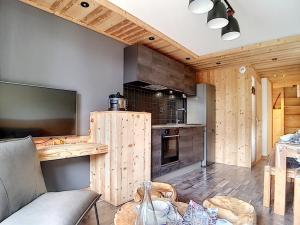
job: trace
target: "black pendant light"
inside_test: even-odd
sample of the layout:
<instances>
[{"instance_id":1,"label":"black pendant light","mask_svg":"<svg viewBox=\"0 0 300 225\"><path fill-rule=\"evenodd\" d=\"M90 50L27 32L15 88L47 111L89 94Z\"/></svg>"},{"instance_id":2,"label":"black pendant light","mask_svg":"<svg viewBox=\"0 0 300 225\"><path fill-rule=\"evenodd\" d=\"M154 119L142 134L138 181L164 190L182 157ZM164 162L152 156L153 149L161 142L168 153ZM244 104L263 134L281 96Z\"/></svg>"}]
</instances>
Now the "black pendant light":
<instances>
[{"instance_id":1,"label":"black pendant light","mask_svg":"<svg viewBox=\"0 0 300 225\"><path fill-rule=\"evenodd\" d=\"M229 22L228 20L227 11L225 5L220 1L222 0L214 0L214 5L213 9L208 12L207 20L207 24L209 28L213 29L217 29L225 27L228 23Z\"/></svg>"},{"instance_id":2,"label":"black pendant light","mask_svg":"<svg viewBox=\"0 0 300 225\"><path fill-rule=\"evenodd\" d=\"M233 11L229 9L228 12L228 21L229 21L228 25L222 28L222 36L221 36L223 40L233 40L239 37L240 35L240 30L239 25L237 20L233 15L234 12Z\"/></svg>"},{"instance_id":3,"label":"black pendant light","mask_svg":"<svg viewBox=\"0 0 300 225\"><path fill-rule=\"evenodd\" d=\"M194 13L199 14L205 13L209 11L213 8L214 4L213 4L212 0L189 0L189 5L188 7L190 11Z\"/></svg>"}]
</instances>

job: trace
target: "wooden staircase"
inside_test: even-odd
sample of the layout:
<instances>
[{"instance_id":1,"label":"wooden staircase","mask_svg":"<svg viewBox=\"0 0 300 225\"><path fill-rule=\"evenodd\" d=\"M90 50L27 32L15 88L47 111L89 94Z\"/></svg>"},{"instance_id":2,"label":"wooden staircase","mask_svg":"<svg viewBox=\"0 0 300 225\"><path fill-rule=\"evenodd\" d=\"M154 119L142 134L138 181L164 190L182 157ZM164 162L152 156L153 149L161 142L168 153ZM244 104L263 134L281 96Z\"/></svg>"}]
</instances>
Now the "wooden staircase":
<instances>
[{"instance_id":1,"label":"wooden staircase","mask_svg":"<svg viewBox=\"0 0 300 225\"><path fill-rule=\"evenodd\" d=\"M284 93L285 103L284 110L285 118L284 120L285 134L289 133L293 133L300 129L300 98L297 98L297 88L295 87L287 87L289 88L284 88Z\"/></svg>"}]
</instances>

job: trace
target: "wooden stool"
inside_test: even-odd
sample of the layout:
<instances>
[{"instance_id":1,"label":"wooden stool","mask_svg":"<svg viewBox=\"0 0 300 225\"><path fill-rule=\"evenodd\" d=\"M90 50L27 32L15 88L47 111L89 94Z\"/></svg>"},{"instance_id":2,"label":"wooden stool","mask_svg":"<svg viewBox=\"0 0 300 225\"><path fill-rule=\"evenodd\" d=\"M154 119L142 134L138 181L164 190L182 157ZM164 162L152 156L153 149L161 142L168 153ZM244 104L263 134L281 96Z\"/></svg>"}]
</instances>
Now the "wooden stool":
<instances>
[{"instance_id":1,"label":"wooden stool","mask_svg":"<svg viewBox=\"0 0 300 225\"><path fill-rule=\"evenodd\" d=\"M254 207L250 204L236 198L225 196L215 196L215 197L208 199L203 202L203 206L206 208L217 208L218 210L218 217L224 219L228 220L230 222L235 225L256 225L256 213Z\"/></svg>"},{"instance_id":2,"label":"wooden stool","mask_svg":"<svg viewBox=\"0 0 300 225\"><path fill-rule=\"evenodd\" d=\"M166 183L152 182L151 195L152 200L155 199L159 198L163 198L168 199L174 202L176 202L177 198L177 193L175 189L172 185ZM134 198L134 201L139 203L140 202L143 200L144 194L144 189L145 188L142 187L138 188Z\"/></svg>"}]
</instances>

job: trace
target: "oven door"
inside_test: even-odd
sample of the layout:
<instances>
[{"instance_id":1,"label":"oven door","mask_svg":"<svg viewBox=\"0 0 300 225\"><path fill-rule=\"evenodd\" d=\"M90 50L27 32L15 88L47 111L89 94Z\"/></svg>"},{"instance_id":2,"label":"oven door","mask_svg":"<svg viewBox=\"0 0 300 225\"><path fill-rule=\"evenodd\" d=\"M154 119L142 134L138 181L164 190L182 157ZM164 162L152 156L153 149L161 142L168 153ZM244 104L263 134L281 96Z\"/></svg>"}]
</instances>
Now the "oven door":
<instances>
[{"instance_id":1,"label":"oven door","mask_svg":"<svg viewBox=\"0 0 300 225\"><path fill-rule=\"evenodd\" d=\"M178 161L179 159L179 129L166 129L162 131L162 146L161 151L162 149L161 159L161 163L162 165Z\"/></svg>"}]
</instances>

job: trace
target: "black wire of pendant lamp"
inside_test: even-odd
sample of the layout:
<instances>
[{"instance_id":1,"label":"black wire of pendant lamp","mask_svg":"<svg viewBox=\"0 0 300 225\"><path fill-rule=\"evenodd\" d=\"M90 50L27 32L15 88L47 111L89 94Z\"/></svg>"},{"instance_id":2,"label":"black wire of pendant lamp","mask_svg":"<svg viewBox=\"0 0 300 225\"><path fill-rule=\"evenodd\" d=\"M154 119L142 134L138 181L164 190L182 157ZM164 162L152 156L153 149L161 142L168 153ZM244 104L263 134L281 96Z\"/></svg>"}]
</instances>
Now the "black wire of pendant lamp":
<instances>
[{"instance_id":1,"label":"black wire of pendant lamp","mask_svg":"<svg viewBox=\"0 0 300 225\"><path fill-rule=\"evenodd\" d=\"M228 21L229 21L228 25L222 28L221 36L223 40L233 40L239 37L240 35L240 28L237 20L233 15L234 12L233 11L229 9L228 12Z\"/></svg>"},{"instance_id":2,"label":"black wire of pendant lamp","mask_svg":"<svg viewBox=\"0 0 300 225\"><path fill-rule=\"evenodd\" d=\"M213 4L212 0L189 0L189 5L188 7L190 11L194 13L199 14L205 13L209 11L213 8L214 4Z\"/></svg>"},{"instance_id":3,"label":"black wire of pendant lamp","mask_svg":"<svg viewBox=\"0 0 300 225\"><path fill-rule=\"evenodd\" d=\"M221 2L221 0L214 0L214 7L208 13L207 20L207 24L209 28L213 29L217 29L225 27L228 23L229 22L228 19L227 11L225 6L224 3Z\"/></svg>"}]
</instances>

